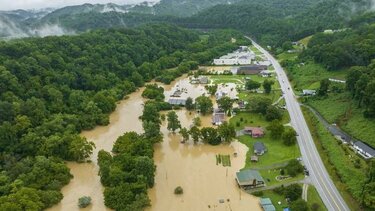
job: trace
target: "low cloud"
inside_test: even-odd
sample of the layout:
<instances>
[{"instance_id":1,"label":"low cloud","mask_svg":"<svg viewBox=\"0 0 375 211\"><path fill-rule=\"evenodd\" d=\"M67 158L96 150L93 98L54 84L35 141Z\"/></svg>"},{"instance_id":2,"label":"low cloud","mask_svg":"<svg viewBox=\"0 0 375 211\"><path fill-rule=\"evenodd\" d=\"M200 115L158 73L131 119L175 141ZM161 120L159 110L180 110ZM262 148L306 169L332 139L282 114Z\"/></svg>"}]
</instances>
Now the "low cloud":
<instances>
[{"instance_id":1,"label":"low cloud","mask_svg":"<svg viewBox=\"0 0 375 211\"><path fill-rule=\"evenodd\" d=\"M37 9L50 7L55 8L73 5L78 5L86 3L96 4L99 3L114 3L122 5L125 4L131 4L144 2L146 1L151 2L160 1L158 0L0 0L0 10L5 10L26 9Z\"/></svg>"},{"instance_id":2,"label":"low cloud","mask_svg":"<svg viewBox=\"0 0 375 211\"><path fill-rule=\"evenodd\" d=\"M51 25L47 24L35 29L30 31L33 36L45 37L46 36L60 36L70 34L75 34L75 32L70 30L68 30L56 24Z\"/></svg>"}]
</instances>

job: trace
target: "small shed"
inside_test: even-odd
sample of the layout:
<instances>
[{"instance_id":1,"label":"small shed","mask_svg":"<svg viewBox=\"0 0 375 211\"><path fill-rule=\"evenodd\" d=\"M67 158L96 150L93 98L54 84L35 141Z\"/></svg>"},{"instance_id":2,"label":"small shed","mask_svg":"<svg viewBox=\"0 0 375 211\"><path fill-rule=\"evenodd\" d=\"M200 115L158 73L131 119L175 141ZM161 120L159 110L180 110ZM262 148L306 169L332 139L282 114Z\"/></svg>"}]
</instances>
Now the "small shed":
<instances>
[{"instance_id":1,"label":"small shed","mask_svg":"<svg viewBox=\"0 0 375 211\"><path fill-rule=\"evenodd\" d=\"M267 150L265 146L262 142L256 141L258 142L255 142L253 146L254 148L254 154L259 155L257 156L262 155L267 151Z\"/></svg>"},{"instance_id":2,"label":"small shed","mask_svg":"<svg viewBox=\"0 0 375 211\"><path fill-rule=\"evenodd\" d=\"M239 186L240 187L246 190L247 189L255 188L258 187L262 187L265 185L265 181L257 170L247 169L246 170L242 170L236 173L236 180Z\"/></svg>"},{"instance_id":3,"label":"small shed","mask_svg":"<svg viewBox=\"0 0 375 211\"><path fill-rule=\"evenodd\" d=\"M259 159L258 156L254 155L252 156L251 157L251 161L254 162L258 162Z\"/></svg>"}]
</instances>

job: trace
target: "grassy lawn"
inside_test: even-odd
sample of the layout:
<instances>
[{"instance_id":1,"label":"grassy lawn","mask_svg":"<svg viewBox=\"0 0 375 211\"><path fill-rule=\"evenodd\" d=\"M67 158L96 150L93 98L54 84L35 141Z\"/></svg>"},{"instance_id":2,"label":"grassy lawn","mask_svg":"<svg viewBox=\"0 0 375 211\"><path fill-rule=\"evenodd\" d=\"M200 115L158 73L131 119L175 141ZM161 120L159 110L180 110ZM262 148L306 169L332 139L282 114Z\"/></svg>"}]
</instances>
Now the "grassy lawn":
<instances>
[{"instance_id":1,"label":"grassy lawn","mask_svg":"<svg viewBox=\"0 0 375 211\"><path fill-rule=\"evenodd\" d=\"M319 87L320 86L320 82L322 79L331 78L345 80L346 74L347 74L347 70L345 70L327 71L325 68L318 64L311 62L309 63L304 64L306 65L301 65L297 68L293 70L287 70L289 79L292 83L294 87L297 91L301 91L303 89L315 89Z\"/></svg>"},{"instance_id":2,"label":"grassy lawn","mask_svg":"<svg viewBox=\"0 0 375 211\"><path fill-rule=\"evenodd\" d=\"M244 84L244 76L240 75L213 75L209 76L213 83L216 84L227 83Z\"/></svg>"},{"instance_id":3,"label":"grassy lawn","mask_svg":"<svg viewBox=\"0 0 375 211\"><path fill-rule=\"evenodd\" d=\"M297 175L296 177L292 177L282 180L277 180L276 177L280 175L280 172L281 168L276 168L274 169L260 170L260 172L263 178L265 179L267 186L278 185L301 180L304 178L304 175L302 174Z\"/></svg>"},{"instance_id":4,"label":"grassy lawn","mask_svg":"<svg viewBox=\"0 0 375 211\"><path fill-rule=\"evenodd\" d=\"M256 47L252 45L251 47L250 45L250 49L257 55L261 55L262 54Z\"/></svg>"},{"instance_id":5,"label":"grassy lawn","mask_svg":"<svg viewBox=\"0 0 375 211\"><path fill-rule=\"evenodd\" d=\"M249 168L269 166L275 164L288 162L289 160L294 159L300 157L300 153L298 145L288 147L283 144L281 140L275 140L270 137L266 130L266 135L262 138L255 139L247 135L239 137L239 141L249 147L249 150L247 154L246 164L245 168ZM230 123L236 127L236 130L242 129L246 126L260 126L266 128L269 124L261 114L249 113L240 113L230 119ZM253 144L257 141L262 141L269 151L263 155L259 157L259 163L253 163L250 161L250 157L253 153ZM285 117L282 123L288 123L288 116L284 115ZM239 126L235 123L240 122Z\"/></svg>"},{"instance_id":6,"label":"grassy lawn","mask_svg":"<svg viewBox=\"0 0 375 211\"><path fill-rule=\"evenodd\" d=\"M286 163L292 159L295 159L301 156L298 145L288 147L283 144L281 140L273 140L269 134L262 138L255 139L247 135L239 137L239 141L244 144L249 148L246 158L246 163L245 168L257 168L269 166ZM250 158L253 154L253 145L256 141L260 141L264 143L268 151L263 155L259 157L259 161L256 163L250 162Z\"/></svg>"},{"instance_id":7,"label":"grassy lawn","mask_svg":"<svg viewBox=\"0 0 375 211\"><path fill-rule=\"evenodd\" d=\"M348 146L340 144L324 127L315 117L311 112L304 108L303 108L305 117L313 136L316 145L320 155L327 170L339 191L347 203L351 210L362 210L359 205L359 203L352 197L360 198L362 184L365 178L365 174L367 170L367 164L350 150ZM360 168L355 168L354 164L358 159L360 162Z\"/></svg>"},{"instance_id":8,"label":"grassy lawn","mask_svg":"<svg viewBox=\"0 0 375 211\"><path fill-rule=\"evenodd\" d=\"M277 101L281 96L281 90L275 90L270 93L271 94L255 93L245 91L241 91L239 94L239 99L242 100L248 101L255 97L259 97L257 96L269 98L273 102Z\"/></svg>"},{"instance_id":9,"label":"grassy lawn","mask_svg":"<svg viewBox=\"0 0 375 211\"><path fill-rule=\"evenodd\" d=\"M298 57L298 53L297 52L293 53L284 52L282 53L278 55L277 54L277 58L279 61L288 60L294 60Z\"/></svg>"},{"instance_id":10,"label":"grassy lawn","mask_svg":"<svg viewBox=\"0 0 375 211\"><path fill-rule=\"evenodd\" d=\"M310 208L314 204L318 204L319 206L319 211L327 211L327 209L324 204L317 191L315 187L310 185L309 184L307 195L307 202Z\"/></svg>"},{"instance_id":11,"label":"grassy lawn","mask_svg":"<svg viewBox=\"0 0 375 211\"><path fill-rule=\"evenodd\" d=\"M299 42L305 46L306 48L308 44L312 37L313 36L309 36L307 37L306 37L300 40Z\"/></svg>"},{"instance_id":12,"label":"grassy lawn","mask_svg":"<svg viewBox=\"0 0 375 211\"><path fill-rule=\"evenodd\" d=\"M289 206L288 205L284 197L276 193L271 190L265 190L267 191L263 191L263 194L262 198L270 198L272 202L276 209L276 211L282 211L284 207L285 208ZM281 203L279 206L278 202L282 202Z\"/></svg>"},{"instance_id":13,"label":"grassy lawn","mask_svg":"<svg viewBox=\"0 0 375 211\"><path fill-rule=\"evenodd\" d=\"M288 203L285 200L284 196L280 195L276 193L271 190L265 190L267 191L263 191L263 195L262 198L270 198L277 211L282 211L284 207L285 208L288 207ZM327 211L326 207L325 206L317 192L315 188L315 187L310 185L308 189L308 194L307 198L308 200L307 202L309 207L311 208L312 204L316 203L320 206L319 211ZM279 206L278 202L282 202L281 203Z\"/></svg>"}]
</instances>

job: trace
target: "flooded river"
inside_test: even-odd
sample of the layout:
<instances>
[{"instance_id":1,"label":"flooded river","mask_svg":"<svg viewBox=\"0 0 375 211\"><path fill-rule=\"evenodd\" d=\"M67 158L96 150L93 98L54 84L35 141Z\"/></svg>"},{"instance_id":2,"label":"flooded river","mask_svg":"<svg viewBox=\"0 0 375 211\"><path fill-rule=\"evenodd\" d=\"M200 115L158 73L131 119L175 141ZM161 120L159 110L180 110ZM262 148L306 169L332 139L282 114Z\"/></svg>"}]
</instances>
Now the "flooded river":
<instances>
[{"instance_id":1,"label":"flooded river","mask_svg":"<svg viewBox=\"0 0 375 211\"><path fill-rule=\"evenodd\" d=\"M148 191L152 206L147 211L161 211L222 210L235 211L250 210L254 211L261 210L258 204L258 199L240 190L237 186L235 180L235 173L244 166L247 147L239 142L234 142L230 145L213 146L189 143L181 144L181 137L177 134L170 133L166 128L166 122L164 122L161 129L164 136L164 142L155 145L154 161L157 167L154 187ZM144 101L141 96L143 89L140 89L118 104L115 112L110 115L111 122L108 126L97 127L93 130L82 132L82 136L95 143L96 148L92 156L92 163L67 163L74 177L69 184L62 189L64 198L61 203L48 210L54 211L67 210L79 210L77 204L79 197L87 195L92 197L92 205L82 210L110 210L104 207L103 190L98 173L97 154L100 149L111 151L113 144L119 136L128 131L142 132L142 125L138 118L142 113ZM172 92L176 85L186 88L195 98L205 92L200 85L189 86L186 82L187 78L179 78L176 83L165 87L166 95ZM182 109L176 111L183 127L189 127L196 114ZM225 167L216 164L216 154L231 155L231 167ZM211 126L210 116L201 117L203 126ZM173 191L177 186L181 186L185 192L180 196L176 196ZM222 198L225 203L218 203ZM238 153L237 157L233 156L234 152Z\"/></svg>"}]
</instances>

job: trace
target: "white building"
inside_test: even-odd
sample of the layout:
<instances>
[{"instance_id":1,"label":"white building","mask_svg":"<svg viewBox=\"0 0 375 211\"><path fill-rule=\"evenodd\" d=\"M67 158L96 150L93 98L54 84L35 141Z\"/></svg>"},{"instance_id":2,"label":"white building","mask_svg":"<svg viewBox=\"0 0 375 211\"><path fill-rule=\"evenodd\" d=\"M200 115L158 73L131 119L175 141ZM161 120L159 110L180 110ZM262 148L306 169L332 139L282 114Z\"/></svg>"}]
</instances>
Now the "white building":
<instances>
[{"instance_id":1,"label":"white building","mask_svg":"<svg viewBox=\"0 0 375 211\"><path fill-rule=\"evenodd\" d=\"M306 96L312 96L316 95L316 90L303 90L303 95Z\"/></svg>"},{"instance_id":2,"label":"white building","mask_svg":"<svg viewBox=\"0 0 375 211\"><path fill-rule=\"evenodd\" d=\"M234 52L228 54L223 56L218 59L214 59L213 64L218 65L246 65L251 64L252 60L256 59L255 58L255 53L249 50L248 47L244 46L241 46L239 49Z\"/></svg>"},{"instance_id":3,"label":"white building","mask_svg":"<svg viewBox=\"0 0 375 211\"><path fill-rule=\"evenodd\" d=\"M360 141L358 141L353 144L353 148L354 148L356 152L366 159L374 158L375 156L375 149L372 148L364 143Z\"/></svg>"}]
</instances>

